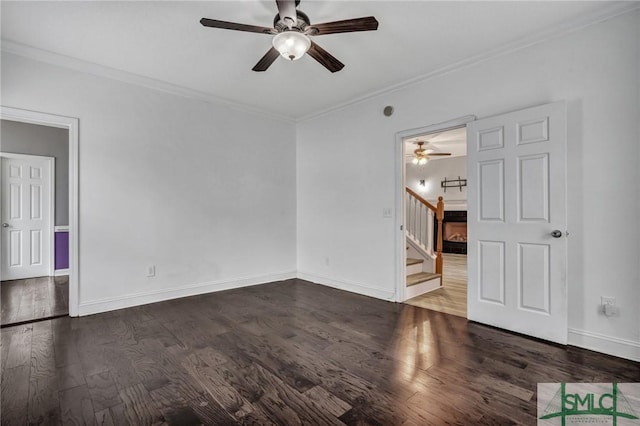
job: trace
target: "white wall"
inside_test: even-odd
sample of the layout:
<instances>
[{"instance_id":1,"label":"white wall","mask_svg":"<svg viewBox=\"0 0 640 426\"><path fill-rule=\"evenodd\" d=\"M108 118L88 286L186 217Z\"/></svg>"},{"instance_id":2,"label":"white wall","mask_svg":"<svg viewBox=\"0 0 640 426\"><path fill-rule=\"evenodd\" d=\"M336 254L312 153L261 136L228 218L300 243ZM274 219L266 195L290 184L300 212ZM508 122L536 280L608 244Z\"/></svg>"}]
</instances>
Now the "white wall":
<instances>
[{"instance_id":1,"label":"white wall","mask_svg":"<svg viewBox=\"0 0 640 426\"><path fill-rule=\"evenodd\" d=\"M2 58L2 105L79 118L80 313L88 313L234 286L296 276L295 127L291 124L222 106L184 98L3 53ZM156 264L156 278L146 278L147 265Z\"/></svg>"},{"instance_id":2,"label":"white wall","mask_svg":"<svg viewBox=\"0 0 640 426\"><path fill-rule=\"evenodd\" d=\"M424 165L416 165L412 163L406 164L405 175L405 185L418 193L427 200L435 204L439 196L442 196L447 210L456 209L461 205L466 208L467 192L467 186L461 188L455 187L445 189L441 187L441 182L445 179L450 180L460 178L467 179L467 173L466 156L457 156L459 157L444 158L433 160ZM420 186L420 180L425 180L425 186Z\"/></svg>"},{"instance_id":3,"label":"white wall","mask_svg":"<svg viewBox=\"0 0 640 426\"><path fill-rule=\"evenodd\" d=\"M568 107L568 180L569 256L568 260L570 341L574 344L640 360L640 222L639 127L640 107L639 84L640 12L636 11L562 37L424 81L300 123L297 128L298 196L298 275L323 283L378 297L393 299L395 279L395 220L383 218L382 209L394 206L396 188L394 147L395 133L473 114L480 118L559 100L566 100ZM597 312L601 294L616 297L622 314L616 318L608 318ZM608 229L614 223L625 223L625 237ZM388 119L381 114L385 105L393 105L396 113ZM609 215L613 208L616 212L615 218Z\"/></svg>"}]
</instances>

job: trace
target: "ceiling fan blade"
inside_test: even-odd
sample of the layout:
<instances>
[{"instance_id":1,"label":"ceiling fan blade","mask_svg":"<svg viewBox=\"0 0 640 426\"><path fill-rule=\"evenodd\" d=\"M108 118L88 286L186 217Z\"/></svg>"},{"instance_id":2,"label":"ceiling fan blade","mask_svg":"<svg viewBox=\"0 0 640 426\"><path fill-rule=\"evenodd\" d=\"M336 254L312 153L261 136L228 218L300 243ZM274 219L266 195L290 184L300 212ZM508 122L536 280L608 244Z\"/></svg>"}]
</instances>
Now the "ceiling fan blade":
<instances>
[{"instance_id":1,"label":"ceiling fan blade","mask_svg":"<svg viewBox=\"0 0 640 426\"><path fill-rule=\"evenodd\" d=\"M321 64L326 68L333 73L341 70L345 65L342 63L329 53L325 50L316 44L315 42L311 41L311 46L307 52L309 55Z\"/></svg>"},{"instance_id":2,"label":"ceiling fan blade","mask_svg":"<svg viewBox=\"0 0 640 426\"><path fill-rule=\"evenodd\" d=\"M252 25L242 24L237 23L218 20L206 18L202 18L200 22L203 26L215 28L234 30L241 31L257 33L272 34L276 34L276 30L272 28L265 27Z\"/></svg>"},{"instance_id":3,"label":"ceiling fan blade","mask_svg":"<svg viewBox=\"0 0 640 426\"><path fill-rule=\"evenodd\" d=\"M426 155L431 157L432 156L449 156L453 154L451 153L427 153Z\"/></svg>"},{"instance_id":4,"label":"ceiling fan blade","mask_svg":"<svg viewBox=\"0 0 640 426\"><path fill-rule=\"evenodd\" d=\"M366 17L344 20L312 25L305 31L310 35L323 35L339 33L365 31L370 31L377 30L378 26L378 21L372 16Z\"/></svg>"},{"instance_id":5,"label":"ceiling fan blade","mask_svg":"<svg viewBox=\"0 0 640 426\"><path fill-rule=\"evenodd\" d=\"M266 71L270 66L278 57L280 54L276 49L272 47L258 62L252 69L253 71L260 72Z\"/></svg>"},{"instance_id":6,"label":"ceiling fan blade","mask_svg":"<svg viewBox=\"0 0 640 426\"><path fill-rule=\"evenodd\" d=\"M297 16L296 9L295 0L276 0L277 5L280 18L283 22L289 26L289 28L297 23ZM288 25L291 24L291 26Z\"/></svg>"}]
</instances>

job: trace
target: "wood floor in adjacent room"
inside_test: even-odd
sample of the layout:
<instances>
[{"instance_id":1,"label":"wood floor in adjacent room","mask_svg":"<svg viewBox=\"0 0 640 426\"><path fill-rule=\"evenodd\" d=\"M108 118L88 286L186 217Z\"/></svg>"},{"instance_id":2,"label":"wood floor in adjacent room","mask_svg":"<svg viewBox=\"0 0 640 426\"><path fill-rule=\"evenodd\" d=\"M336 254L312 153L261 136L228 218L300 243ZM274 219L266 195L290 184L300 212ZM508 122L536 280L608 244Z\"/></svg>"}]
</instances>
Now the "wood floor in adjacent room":
<instances>
[{"instance_id":1,"label":"wood floor in adjacent room","mask_svg":"<svg viewBox=\"0 0 640 426\"><path fill-rule=\"evenodd\" d=\"M442 287L406 301L407 304L454 315L467 318L467 256L460 254L451 254L443 253L443 270Z\"/></svg>"},{"instance_id":2,"label":"wood floor in adjacent room","mask_svg":"<svg viewBox=\"0 0 640 426\"><path fill-rule=\"evenodd\" d=\"M0 299L1 303L0 325L4 326L11 324L37 320L55 316L68 315L69 276L50 277L41 277L4 281L0 282Z\"/></svg>"},{"instance_id":3,"label":"wood floor in adjacent room","mask_svg":"<svg viewBox=\"0 0 640 426\"><path fill-rule=\"evenodd\" d=\"M290 280L154 304L80 318L60 318L1 330L2 425L44 424L183 425L275 424L348 425L477 425L536 424L536 387L538 382L640 382L640 364L571 347L560 347L476 324L462 318L412 306L382 301L298 280Z\"/></svg>"}]
</instances>

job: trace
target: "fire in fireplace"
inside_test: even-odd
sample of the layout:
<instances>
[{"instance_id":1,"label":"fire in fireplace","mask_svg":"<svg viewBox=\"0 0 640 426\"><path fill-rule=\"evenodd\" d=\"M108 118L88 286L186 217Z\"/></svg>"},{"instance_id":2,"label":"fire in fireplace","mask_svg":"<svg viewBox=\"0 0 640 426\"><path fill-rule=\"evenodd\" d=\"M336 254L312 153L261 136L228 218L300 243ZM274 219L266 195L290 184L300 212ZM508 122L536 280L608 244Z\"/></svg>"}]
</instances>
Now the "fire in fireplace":
<instances>
[{"instance_id":1,"label":"fire in fireplace","mask_svg":"<svg viewBox=\"0 0 640 426\"><path fill-rule=\"evenodd\" d=\"M444 222L443 225L443 241L463 242L467 242L467 224L460 222Z\"/></svg>"},{"instance_id":2,"label":"fire in fireplace","mask_svg":"<svg viewBox=\"0 0 640 426\"><path fill-rule=\"evenodd\" d=\"M443 233L443 253L450 253L467 254L467 211L445 211L442 225ZM436 221L435 226L434 251L436 249L438 230Z\"/></svg>"}]
</instances>

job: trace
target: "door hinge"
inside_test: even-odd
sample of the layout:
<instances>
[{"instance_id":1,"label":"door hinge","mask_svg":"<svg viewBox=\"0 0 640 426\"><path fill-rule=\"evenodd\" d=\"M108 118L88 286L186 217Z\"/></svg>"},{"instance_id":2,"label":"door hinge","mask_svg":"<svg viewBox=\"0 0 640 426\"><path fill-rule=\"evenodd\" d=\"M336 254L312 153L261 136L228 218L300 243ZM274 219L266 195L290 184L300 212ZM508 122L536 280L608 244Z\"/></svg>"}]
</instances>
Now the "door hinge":
<instances>
[{"instance_id":1,"label":"door hinge","mask_svg":"<svg viewBox=\"0 0 640 426\"><path fill-rule=\"evenodd\" d=\"M400 230L403 230L403 225L401 225L400 228Z\"/></svg>"}]
</instances>

